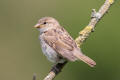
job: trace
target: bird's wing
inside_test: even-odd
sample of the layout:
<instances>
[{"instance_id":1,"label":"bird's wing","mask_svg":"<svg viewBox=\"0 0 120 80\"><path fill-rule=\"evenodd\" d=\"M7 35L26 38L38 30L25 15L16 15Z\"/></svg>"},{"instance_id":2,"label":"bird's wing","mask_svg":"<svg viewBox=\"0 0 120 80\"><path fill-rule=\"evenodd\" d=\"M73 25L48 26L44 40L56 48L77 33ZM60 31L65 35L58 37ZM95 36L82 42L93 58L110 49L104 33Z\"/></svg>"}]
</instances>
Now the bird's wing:
<instances>
[{"instance_id":1,"label":"bird's wing","mask_svg":"<svg viewBox=\"0 0 120 80\"><path fill-rule=\"evenodd\" d=\"M73 55L73 51L75 47L77 47L76 43L75 42L72 38L67 32L66 30L65 32L65 29L61 27L59 27L56 29L48 30L47 33L46 31L43 37L43 38L47 44L53 48L58 54L67 59L71 61L75 61L76 59L77 58Z\"/></svg>"},{"instance_id":2,"label":"bird's wing","mask_svg":"<svg viewBox=\"0 0 120 80\"><path fill-rule=\"evenodd\" d=\"M53 48L59 55L67 59L67 60L74 61L78 59L79 59L88 64L89 66L94 67L94 65L96 65L95 61L90 58L87 56L83 54L82 55L82 51L81 53L79 49L78 51L78 48L75 42L72 38L67 32L66 30L65 32L65 29L61 27L60 27L56 29L49 30L46 32L45 33L43 37L43 38L47 44Z\"/></svg>"}]
</instances>

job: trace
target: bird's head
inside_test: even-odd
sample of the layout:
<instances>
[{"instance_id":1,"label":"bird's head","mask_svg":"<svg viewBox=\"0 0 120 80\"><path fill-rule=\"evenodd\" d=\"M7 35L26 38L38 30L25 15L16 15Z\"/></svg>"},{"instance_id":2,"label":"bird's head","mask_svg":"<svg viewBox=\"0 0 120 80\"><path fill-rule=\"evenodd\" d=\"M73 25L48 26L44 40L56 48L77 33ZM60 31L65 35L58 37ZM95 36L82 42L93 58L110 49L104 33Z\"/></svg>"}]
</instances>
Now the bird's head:
<instances>
[{"instance_id":1,"label":"bird's head","mask_svg":"<svg viewBox=\"0 0 120 80\"><path fill-rule=\"evenodd\" d=\"M43 17L43 19L42 17L34 27L41 31L42 30L46 30L59 26L59 24L57 20L51 17Z\"/></svg>"}]
</instances>

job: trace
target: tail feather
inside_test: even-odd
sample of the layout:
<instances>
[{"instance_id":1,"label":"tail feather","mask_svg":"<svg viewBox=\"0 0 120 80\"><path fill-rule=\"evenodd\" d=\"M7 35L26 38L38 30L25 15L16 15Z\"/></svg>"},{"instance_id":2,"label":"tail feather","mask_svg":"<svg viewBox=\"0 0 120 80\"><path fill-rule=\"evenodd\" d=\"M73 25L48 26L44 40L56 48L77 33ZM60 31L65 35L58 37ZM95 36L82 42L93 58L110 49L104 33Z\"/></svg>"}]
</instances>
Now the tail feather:
<instances>
[{"instance_id":1,"label":"tail feather","mask_svg":"<svg viewBox=\"0 0 120 80\"><path fill-rule=\"evenodd\" d=\"M76 56L76 57L84 62L90 66L90 67L94 67L96 64L96 62L87 56L83 54L78 53L80 54L75 53L74 56Z\"/></svg>"}]
</instances>

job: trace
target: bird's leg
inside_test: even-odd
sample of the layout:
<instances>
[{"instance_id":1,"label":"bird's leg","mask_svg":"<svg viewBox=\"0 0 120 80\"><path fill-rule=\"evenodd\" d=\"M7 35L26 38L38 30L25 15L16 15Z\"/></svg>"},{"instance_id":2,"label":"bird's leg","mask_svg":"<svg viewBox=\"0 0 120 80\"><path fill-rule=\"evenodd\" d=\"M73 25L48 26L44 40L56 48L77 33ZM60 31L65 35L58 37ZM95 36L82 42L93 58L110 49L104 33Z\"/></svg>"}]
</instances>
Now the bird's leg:
<instances>
[{"instance_id":1,"label":"bird's leg","mask_svg":"<svg viewBox=\"0 0 120 80\"><path fill-rule=\"evenodd\" d=\"M66 61L62 63L58 63L53 66L51 70L53 72L57 75L60 71L61 72L62 69L68 61Z\"/></svg>"}]
</instances>

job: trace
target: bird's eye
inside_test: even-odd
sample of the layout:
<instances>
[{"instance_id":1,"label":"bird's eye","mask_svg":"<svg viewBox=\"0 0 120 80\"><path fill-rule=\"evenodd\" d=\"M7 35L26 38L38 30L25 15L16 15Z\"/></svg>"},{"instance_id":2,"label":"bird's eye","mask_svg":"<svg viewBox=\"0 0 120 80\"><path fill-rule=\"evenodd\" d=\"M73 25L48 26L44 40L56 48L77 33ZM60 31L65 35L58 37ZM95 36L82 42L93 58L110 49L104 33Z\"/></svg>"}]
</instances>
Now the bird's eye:
<instances>
[{"instance_id":1,"label":"bird's eye","mask_svg":"<svg viewBox=\"0 0 120 80\"><path fill-rule=\"evenodd\" d=\"M44 24L48 23L46 22L42 23Z\"/></svg>"}]
</instances>

